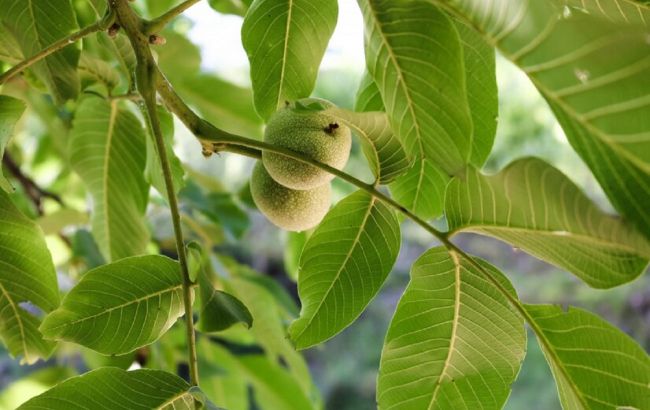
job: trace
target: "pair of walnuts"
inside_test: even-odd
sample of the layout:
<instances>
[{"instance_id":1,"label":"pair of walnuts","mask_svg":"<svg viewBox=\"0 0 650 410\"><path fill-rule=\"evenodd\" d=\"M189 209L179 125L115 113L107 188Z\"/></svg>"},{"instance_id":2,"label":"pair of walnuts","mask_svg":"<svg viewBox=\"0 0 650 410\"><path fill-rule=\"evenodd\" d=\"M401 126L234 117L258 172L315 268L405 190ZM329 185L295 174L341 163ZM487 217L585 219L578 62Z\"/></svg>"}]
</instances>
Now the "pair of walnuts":
<instances>
[{"instance_id":1,"label":"pair of walnuts","mask_svg":"<svg viewBox=\"0 0 650 410\"><path fill-rule=\"evenodd\" d=\"M329 209L333 175L319 168L276 153L264 151L262 157L253 170L250 187L253 199L260 211L273 223L279 227L291 231L303 231L314 227L322 220ZM322 111L301 110L294 107L287 107L275 113L269 121L264 134L265 141L274 145L292 150L335 168L342 169L348 160L351 146L351 133L348 127L339 123L336 118Z\"/></svg>"}]
</instances>

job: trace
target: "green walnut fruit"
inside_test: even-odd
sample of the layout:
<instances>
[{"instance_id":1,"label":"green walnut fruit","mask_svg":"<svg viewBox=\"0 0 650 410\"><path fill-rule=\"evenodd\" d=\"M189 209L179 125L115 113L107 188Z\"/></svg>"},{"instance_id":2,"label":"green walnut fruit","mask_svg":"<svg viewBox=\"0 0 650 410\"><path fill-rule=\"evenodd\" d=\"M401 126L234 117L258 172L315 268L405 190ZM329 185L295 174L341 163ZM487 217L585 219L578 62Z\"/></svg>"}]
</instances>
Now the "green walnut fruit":
<instances>
[{"instance_id":1,"label":"green walnut fruit","mask_svg":"<svg viewBox=\"0 0 650 410\"><path fill-rule=\"evenodd\" d=\"M351 145L351 132L349 128L332 116L322 111L312 111L293 108L285 108L275 113L271 118L266 128L264 137L266 142L304 154L310 158L338 169L343 169L349 157ZM333 175L319 168L279 154L266 151L262 154L264 166L272 177L281 184L289 188L300 190L311 189L327 183L332 180Z\"/></svg>"},{"instance_id":2,"label":"green walnut fruit","mask_svg":"<svg viewBox=\"0 0 650 410\"><path fill-rule=\"evenodd\" d=\"M275 225L288 231L303 231L314 227L323 219L329 208L331 191L330 184L325 184L309 190L294 190L277 183L268 173L262 163L258 162L253 171L250 184L252 197L259 210Z\"/></svg>"}]
</instances>

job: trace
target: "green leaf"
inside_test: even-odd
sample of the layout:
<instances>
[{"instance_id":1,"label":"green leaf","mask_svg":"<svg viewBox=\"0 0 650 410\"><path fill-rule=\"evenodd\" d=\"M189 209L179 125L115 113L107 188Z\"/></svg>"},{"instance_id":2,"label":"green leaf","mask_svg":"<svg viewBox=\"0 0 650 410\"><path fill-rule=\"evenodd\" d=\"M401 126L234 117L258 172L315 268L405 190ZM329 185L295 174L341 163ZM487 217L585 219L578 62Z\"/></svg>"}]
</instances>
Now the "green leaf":
<instances>
[{"instance_id":1,"label":"green leaf","mask_svg":"<svg viewBox=\"0 0 650 410\"><path fill-rule=\"evenodd\" d=\"M218 405L222 405L229 410L248 410L247 400L248 392L242 382L247 382L253 389L257 405L263 410L305 410L319 408L302 389L298 379L292 375L276 361L267 356L257 355L249 355L236 356L224 347L214 343L206 343L203 341L199 343L200 358L204 358L211 363L217 363L221 372L213 374L206 374L205 368L201 367L204 372L201 376L201 387L214 394ZM233 386L234 390L221 390L229 386Z\"/></svg>"},{"instance_id":2,"label":"green leaf","mask_svg":"<svg viewBox=\"0 0 650 410\"><path fill-rule=\"evenodd\" d=\"M365 155L375 176L380 184L387 184L408 170L411 164L401 143L393 133L387 115L382 112L373 112L357 113L343 109L333 107L324 111L337 118L346 125L356 134L361 137L362 147Z\"/></svg>"},{"instance_id":3,"label":"green leaf","mask_svg":"<svg viewBox=\"0 0 650 410\"><path fill-rule=\"evenodd\" d=\"M197 241L192 241L186 245L186 249L188 269L189 276L192 283L196 283L200 273L204 269L204 259L205 259L202 247Z\"/></svg>"},{"instance_id":4,"label":"green leaf","mask_svg":"<svg viewBox=\"0 0 650 410\"><path fill-rule=\"evenodd\" d=\"M55 235L61 232L65 228L69 226L80 225L84 225L88 222L88 217L87 213L71 209L64 208L57 211L45 215L38 218L37 222L43 231L45 235Z\"/></svg>"},{"instance_id":5,"label":"green leaf","mask_svg":"<svg viewBox=\"0 0 650 410\"><path fill-rule=\"evenodd\" d=\"M60 307L45 318L40 328L46 338L74 342L104 354L124 354L154 342L172 326L178 318L184 314L183 302L182 279L178 263L166 257L155 255L147 255L128 258L88 271L65 297Z\"/></svg>"},{"instance_id":6,"label":"green leaf","mask_svg":"<svg viewBox=\"0 0 650 410\"><path fill-rule=\"evenodd\" d=\"M110 92L119 84L120 79L118 74L109 63L86 52L82 52L80 58L78 67L82 80L90 80L90 82L99 82L105 85L106 89Z\"/></svg>"},{"instance_id":7,"label":"green leaf","mask_svg":"<svg viewBox=\"0 0 650 410\"><path fill-rule=\"evenodd\" d=\"M595 315L578 308L571 307L565 312L559 306L543 305L525 305L543 351L554 375L563 409L641 409L650 408L650 396L647 389L650 384L650 359L645 351L630 337Z\"/></svg>"},{"instance_id":8,"label":"green leaf","mask_svg":"<svg viewBox=\"0 0 650 410\"><path fill-rule=\"evenodd\" d=\"M71 377L76 376L74 370L69 367L55 365L51 367L46 367L36 370L21 378L12 382L0 392L0 408L7 409L15 409L32 397L42 393L60 382Z\"/></svg>"},{"instance_id":9,"label":"green leaf","mask_svg":"<svg viewBox=\"0 0 650 410\"><path fill-rule=\"evenodd\" d=\"M2 23L2 19L0 17L0 36L3 40L0 44L0 61L2 61L13 65L19 63L24 58L19 46L11 34L7 29Z\"/></svg>"},{"instance_id":10,"label":"green leaf","mask_svg":"<svg viewBox=\"0 0 650 410\"><path fill-rule=\"evenodd\" d=\"M224 282L226 290L241 300L249 310L254 320L250 332L273 360L282 360L293 376L298 382L303 390L311 395L315 388L312 383L308 367L303 357L293 347L287 339L284 321L284 309L280 309L280 302L268 288L259 282L252 279L250 274L244 266L228 263L228 269L234 277Z\"/></svg>"},{"instance_id":11,"label":"green leaf","mask_svg":"<svg viewBox=\"0 0 650 410\"><path fill-rule=\"evenodd\" d=\"M420 217L426 220L442 215L444 206L444 195L446 186L449 182L450 178L445 172L432 161L428 159L415 161L414 165L403 175L390 184L390 190L395 200Z\"/></svg>"},{"instance_id":12,"label":"green leaf","mask_svg":"<svg viewBox=\"0 0 650 410\"><path fill-rule=\"evenodd\" d=\"M14 36L22 51L22 55L29 56L36 54L51 44L77 30L78 26L70 0L65 0L54 2L50 0L0 0L0 9L3 10L1 18L3 23ZM51 94L58 103L62 103L67 100L76 98L79 92L79 78L76 70L79 58L80 50L77 46L70 45L50 55L34 65L32 69L37 74L38 78L46 84Z\"/></svg>"},{"instance_id":13,"label":"green leaf","mask_svg":"<svg viewBox=\"0 0 650 410\"><path fill-rule=\"evenodd\" d=\"M209 3L212 8L221 13L229 14L233 14L241 16L245 16L245 15L253 0L209 0Z\"/></svg>"},{"instance_id":14,"label":"green leaf","mask_svg":"<svg viewBox=\"0 0 650 410\"><path fill-rule=\"evenodd\" d=\"M128 111L119 108L116 101L109 102L96 97L89 97L82 101L77 110L70 137L70 161L73 168L80 176L93 198L93 209L91 221L93 234L105 258L109 261L143 253L150 237L143 218L147 202L149 188L144 178L146 151L145 135L138 119Z\"/></svg>"},{"instance_id":15,"label":"green leaf","mask_svg":"<svg viewBox=\"0 0 650 410\"><path fill-rule=\"evenodd\" d=\"M650 195L650 117L647 113L650 102L650 60L648 56L648 23L650 19L650 8L629 1L589 2L573 0L569 3L580 7L564 7L564 1L534 1L500 0L489 2L478 0L456 0L448 3L483 33L485 38L525 72L548 102L563 128L571 144L590 168L616 208L650 238L650 214L647 210ZM607 7L597 11L602 6L598 3L608 3ZM622 21L634 14L629 23ZM580 10L587 6L587 13Z\"/></svg>"},{"instance_id":16,"label":"green leaf","mask_svg":"<svg viewBox=\"0 0 650 410\"><path fill-rule=\"evenodd\" d=\"M308 231L302 231L300 232L287 232L287 237L283 255L284 267L288 277L291 278L295 283L298 279L299 259L305 244L309 236Z\"/></svg>"},{"instance_id":17,"label":"green leaf","mask_svg":"<svg viewBox=\"0 0 650 410\"><path fill-rule=\"evenodd\" d=\"M411 271L411 280L398 305L386 337L380 365L377 390L377 400L380 409L501 409L510 393L510 387L519 371L526 349L526 336L523 319L511 305L505 295L475 267L456 254L439 247L428 250L414 264ZM515 290L504 275L483 260L476 260L515 298Z\"/></svg>"},{"instance_id":18,"label":"green leaf","mask_svg":"<svg viewBox=\"0 0 650 410\"><path fill-rule=\"evenodd\" d=\"M161 106L157 106L157 111L161 129L165 143L165 147L171 170L174 188L176 193L185 186L184 177L185 173L183 165L180 160L175 154L173 149L174 135L174 127L173 118L171 114ZM145 179L160 193L163 198L167 199L167 194L165 182L156 146L154 145L153 138L150 131L149 138L146 138L146 150Z\"/></svg>"},{"instance_id":19,"label":"green leaf","mask_svg":"<svg viewBox=\"0 0 650 410\"><path fill-rule=\"evenodd\" d=\"M255 107L259 115L265 120L286 102L309 96L313 90L320 63L337 21L338 7L336 0L255 0L246 14L242 28L242 42L250 61Z\"/></svg>"},{"instance_id":20,"label":"green leaf","mask_svg":"<svg viewBox=\"0 0 650 410\"><path fill-rule=\"evenodd\" d=\"M411 1L401 0L359 1L364 18L366 36L365 43L367 69L379 88L395 133L401 140L408 154L414 157L431 160L450 175L461 171L470 158L472 126L466 94L462 47L457 30L451 20L431 3L421 0Z\"/></svg>"},{"instance_id":21,"label":"green leaf","mask_svg":"<svg viewBox=\"0 0 650 410\"><path fill-rule=\"evenodd\" d=\"M363 112L376 111L386 111L383 102L381 94L375 82L368 72L365 72L360 83L355 100L355 111Z\"/></svg>"},{"instance_id":22,"label":"green leaf","mask_svg":"<svg viewBox=\"0 0 650 410\"><path fill-rule=\"evenodd\" d=\"M235 200L234 196L230 193L224 192L214 192L204 193L198 185L190 181L185 189L180 192L181 199L195 210L201 213L214 223L221 226L235 238L241 238L248 229L250 225L249 217Z\"/></svg>"},{"instance_id":23,"label":"green leaf","mask_svg":"<svg viewBox=\"0 0 650 410\"><path fill-rule=\"evenodd\" d=\"M473 126L470 163L479 168L483 165L491 151L496 133L497 127L498 105L498 94L496 76L495 50L482 37L474 28L457 19L452 19L457 30L463 47L464 66L467 95Z\"/></svg>"},{"instance_id":24,"label":"green leaf","mask_svg":"<svg viewBox=\"0 0 650 410\"><path fill-rule=\"evenodd\" d=\"M10 139L14 133L14 129L16 124L22 116L26 108L25 103L18 99L0 94L0 159L2 159L6 148ZM13 192L13 188L3 175L1 166L0 169L0 188L7 192Z\"/></svg>"},{"instance_id":25,"label":"green leaf","mask_svg":"<svg viewBox=\"0 0 650 410\"><path fill-rule=\"evenodd\" d=\"M144 369L133 371L127 371L117 368L107 367L91 371L83 375L71 378L40 395L31 399L17 409L22 410L39 410L44 409L59 410L110 410L163 409L192 410L198 408L193 395L189 392L190 386L182 379L176 375L158 370Z\"/></svg>"},{"instance_id":26,"label":"green leaf","mask_svg":"<svg viewBox=\"0 0 650 410\"><path fill-rule=\"evenodd\" d=\"M396 260L400 246L400 229L394 212L375 198L362 191L357 191L339 202L327 215L306 243L301 256L298 280L298 289L302 305L301 315L289 327L289 335L297 349L303 349L322 342L334 336L354 321L378 292Z\"/></svg>"},{"instance_id":27,"label":"green leaf","mask_svg":"<svg viewBox=\"0 0 650 410\"><path fill-rule=\"evenodd\" d=\"M197 329L206 333L223 331L238 323L242 323L249 329L253 324L253 318L247 307L238 299L234 296L223 291L215 289L211 281L213 275L210 269L204 268L203 272L199 276L199 286L201 298L201 309L197 325ZM212 263L205 255L204 264Z\"/></svg>"},{"instance_id":28,"label":"green leaf","mask_svg":"<svg viewBox=\"0 0 650 410\"><path fill-rule=\"evenodd\" d=\"M38 329L40 320L34 314L35 308L45 312L50 312L58 306L59 302L57 279L51 256L39 227L33 222L19 212L6 193L0 190L0 263L0 327L0 336L12 356L22 355L22 362L32 364L40 358L47 358L55 345L44 340Z\"/></svg>"},{"instance_id":29,"label":"green leaf","mask_svg":"<svg viewBox=\"0 0 650 410\"><path fill-rule=\"evenodd\" d=\"M506 241L538 257L573 273L593 287L607 288L631 281L644 271L650 257L650 243L631 226L620 219L606 214L596 207L579 189L575 184L559 171L543 161L535 158L526 158L515 161L496 175L486 176L469 169L464 179L457 177L449 185L446 196L446 213L451 233L463 230L486 234Z\"/></svg>"}]
</instances>

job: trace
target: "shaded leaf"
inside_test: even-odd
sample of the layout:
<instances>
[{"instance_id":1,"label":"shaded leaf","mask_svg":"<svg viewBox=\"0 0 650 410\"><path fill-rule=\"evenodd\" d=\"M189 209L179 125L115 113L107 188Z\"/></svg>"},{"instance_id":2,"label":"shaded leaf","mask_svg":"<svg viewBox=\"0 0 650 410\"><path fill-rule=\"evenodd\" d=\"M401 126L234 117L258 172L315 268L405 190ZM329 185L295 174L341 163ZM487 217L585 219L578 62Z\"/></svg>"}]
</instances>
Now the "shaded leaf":
<instances>
[{"instance_id":1,"label":"shaded leaf","mask_svg":"<svg viewBox=\"0 0 650 410\"><path fill-rule=\"evenodd\" d=\"M337 21L338 7L337 0L255 0L246 14L242 28L242 42L250 61L255 107L259 115L265 120L286 102L309 96L313 90L320 63Z\"/></svg>"},{"instance_id":2,"label":"shaded leaf","mask_svg":"<svg viewBox=\"0 0 650 410\"><path fill-rule=\"evenodd\" d=\"M414 264L411 271L411 280L398 305L386 337L379 370L377 398L380 409L502 409L525 355L526 337L523 319L500 290L471 264L457 255L440 247L428 250ZM477 260L512 296L516 297L514 289L505 276L486 262Z\"/></svg>"},{"instance_id":3,"label":"shaded leaf","mask_svg":"<svg viewBox=\"0 0 650 410\"><path fill-rule=\"evenodd\" d=\"M54 2L50 0L0 0L0 7L3 11L1 18L3 23L14 36L24 56L32 56L51 44L77 30L78 28L73 8L69 0ZM33 65L32 69L42 82L46 84L51 94L58 103L62 103L69 99L76 98L79 92L79 78L76 70L79 59L80 49L75 45L70 45L54 53Z\"/></svg>"},{"instance_id":4,"label":"shaded leaf","mask_svg":"<svg viewBox=\"0 0 650 410\"><path fill-rule=\"evenodd\" d=\"M469 159L472 127L466 95L462 47L458 33L451 20L435 6L428 1L386 0L377 1L359 0L365 23L365 41L366 63L369 74L374 79L381 94L394 131L401 140L408 154L414 157L431 160L449 174L461 171Z\"/></svg>"},{"instance_id":5,"label":"shaded leaf","mask_svg":"<svg viewBox=\"0 0 650 410\"><path fill-rule=\"evenodd\" d=\"M457 19L452 19L460 38L463 50L464 67L467 96L473 125L472 130L471 150L470 163L480 168L484 163L491 151L496 133L497 127L498 105L498 95L496 73L495 51L493 47L484 40L479 32L467 24Z\"/></svg>"},{"instance_id":6,"label":"shaded leaf","mask_svg":"<svg viewBox=\"0 0 650 410\"><path fill-rule=\"evenodd\" d=\"M363 112L376 111L386 111L383 102L381 94L375 82L368 72L365 72L360 83L355 100L355 111Z\"/></svg>"},{"instance_id":7,"label":"shaded leaf","mask_svg":"<svg viewBox=\"0 0 650 410\"><path fill-rule=\"evenodd\" d=\"M69 226L78 225L83 225L87 223L88 219L87 213L77 211L77 210L63 208L59 210L40 217L37 222L43 231L45 235L56 235L63 229Z\"/></svg>"},{"instance_id":8,"label":"shaded leaf","mask_svg":"<svg viewBox=\"0 0 650 410\"><path fill-rule=\"evenodd\" d=\"M104 354L120 354L127 353L153 342L166 332L184 312L181 274L178 263L166 257L155 255L128 258L96 268L86 273L79 282L64 298L61 306L45 318L40 328L46 338L74 342Z\"/></svg>"},{"instance_id":9,"label":"shaded leaf","mask_svg":"<svg viewBox=\"0 0 650 410\"><path fill-rule=\"evenodd\" d=\"M92 231L105 258L109 261L143 253L150 237L143 218L148 198L148 186L144 179L144 175L146 148L145 137L141 124L133 114L119 108L116 101L108 102L96 97L83 99L77 110L70 137L70 161L73 168L80 176L93 198L93 209L91 217Z\"/></svg>"},{"instance_id":10,"label":"shaded leaf","mask_svg":"<svg viewBox=\"0 0 650 410\"><path fill-rule=\"evenodd\" d=\"M213 276L210 268L205 270L198 276L201 299L201 309L197 325L197 329L205 333L223 331L238 323L242 323L249 329L253 324L253 318L247 307L238 299L229 293L215 289L211 281ZM205 255L204 264L209 264L210 262Z\"/></svg>"},{"instance_id":11,"label":"shaded leaf","mask_svg":"<svg viewBox=\"0 0 650 410\"><path fill-rule=\"evenodd\" d=\"M82 80L86 79L92 82L99 82L105 85L105 86L110 93L119 83L120 79L118 74L109 63L86 52L82 52L80 57L78 70L81 75Z\"/></svg>"},{"instance_id":12,"label":"shaded leaf","mask_svg":"<svg viewBox=\"0 0 650 410\"><path fill-rule=\"evenodd\" d=\"M531 325L536 332L541 346L555 378L563 408L569 409L642 409L650 407L650 396L647 389L650 384L650 359L645 351L630 337L595 315L578 308L571 307L565 312L559 306L545 305L526 305L525 307L532 321Z\"/></svg>"},{"instance_id":13,"label":"shaded leaf","mask_svg":"<svg viewBox=\"0 0 650 410\"><path fill-rule=\"evenodd\" d=\"M245 15L253 0L209 0L209 3L212 8L219 12L227 14L233 14L241 16Z\"/></svg>"},{"instance_id":14,"label":"shaded leaf","mask_svg":"<svg viewBox=\"0 0 650 410\"><path fill-rule=\"evenodd\" d=\"M39 409L64 410L110 410L163 409L192 410L197 408L197 404L190 391L190 387L184 380L173 374L157 370L143 369L128 372L117 368L106 367L91 371L80 376L70 378L44 393L28 401L18 408L22 410Z\"/></svg>"},{"instance_id":15,"label":"shaded leaf","mask_svg":"<svg viewBox=\"0 0 650 410\"><path fill-rule=\"evenodd\" d=\"M396 201L420 217L426 220L442 215L444 207L444 195L446 187L449 182L450 178L441 168L437 166L429 159L416 160L414 165L403 175L402 175L390 184L390 191Z\"/></svg>"},{"instance_id":16,"label":"shaded leaf","mask_svg":"<svg viewBox=\"0 0 650 410\"><path fill-rule=\"evenodd\" d=\"M247 382L236 358L225 348L204 338L198 341L199 363L199 367L201 386L202 390L218 405L230 410L249 410L250 407L248 398L249 394ZM218 367L213 365L217 363Z\"/></svg>"},{"instance_id":17,"label":"shaded leaf","mask_svg":"<svg viewBox=\"0 0 650 410\"><path fill-rule=\"evenodd\" d=\"M446 212L450 230L454 232L464 230L486 234L506 241L538 257L573 273L593 287L607 288L631 281L644 271L650 257L650 243L631 226L618 218L606 214L596 207L579 189L576 185L559 171L543 161L535 158L526 158L515 161L496 175L486 176L474 170L469 170L464 179L456 178L449 185L446 196Z\"/></svg>"},{"instance_id":18,"label":"shaded leaf","mask_svg":"<svg viewBox=\"0 0 650 410\"><path fill-rule=\"evenodd\" d=\"M324 110L329 114L333 115L349 127L356 134L361 137L362 147L365 155L375 176L380 184L387 184L409 169L411 164L401 143L393 133L387 115L382 112L373 112L357 113L334 107Z\"/></svg>"},{"instance_id":19,"label":"shaded leaf","mask_svg":"<svg viewBox=\"0 0 650 410\"><path fill-rule=\"evenodd\" d=\"M51 352L54 345L44 340L38 329L40 320L34 313L39 309L44 312L50 312L58 306L59 300L57 279L51 256L44 239L42 231L35 223L20 213L6 193L0 190L0 264L2 268L0 272L0 336L12 356L22 356L21 361L31 365L40 358L47 358Z\"/></svg>"},{"instance_id":20,"label":"shaded leaf","mask_svg":"<svg viewBox=\"0 0 650 410\"><path fill-rule=\"evenodd\" d=\"M10 139L14 133L14 129L16 124L22 116L26 108L25 103L18 99L4 95L0 95L0 159L2 159L6 148ZM3 175L1 166L0 169L0 188L7 192L13 192L13 188Z\"/></svg>"},{"instance_id":21,"label":"shaded leaf","mask_svg":"<svg viewBox=\"0 0 650 410\"><path fill-rule=\"evenodd\" d=\"M638 227L650 239L650 214L646 211L650 198L650 117L647 113L650 102L650 58L648 54L648 34L647 27L650 17L649 8L627 1L596 2L575 0L568 3L579 7L564 7L565 1L530 1L500 0L489 2L478 0L455 0L448 3L483 33L485 37L528 75L549 104L563 128L571 144L593 172L615 207ZM605 9L599 3L608 3ZM587 6L587 13L580 10Z\"/></svg>"},{"instance_id":22,"label":"shaded leaf","mask_svg":"<svg viewBox=\"0 0 650 410\"><path fill-rule=\"evenodd\" d=\"M393 211L375 198L362 191L357 191L339 202L327 215L306 243L301 256L298 280L298 289L302 305L300 317L292 323L289 329L289 336L298 349L303 349L325 341L340 332L357 318L377 293L394 264L400 248L400 228Z\"/></svg>"},{"instance_id":23,"label":"shaded leaf","mask_svg":"<svg viewBox=\"0 0 650 410\"><path fill-rule=\"evenodd\" d=\"M309 236L308 231L304 231L300 232L287 232L286 243L284 247L284 252L283 256L284 266L287 276L295 282L298 280L299 260L305 244Z\"/></svg>"}]
</instances>

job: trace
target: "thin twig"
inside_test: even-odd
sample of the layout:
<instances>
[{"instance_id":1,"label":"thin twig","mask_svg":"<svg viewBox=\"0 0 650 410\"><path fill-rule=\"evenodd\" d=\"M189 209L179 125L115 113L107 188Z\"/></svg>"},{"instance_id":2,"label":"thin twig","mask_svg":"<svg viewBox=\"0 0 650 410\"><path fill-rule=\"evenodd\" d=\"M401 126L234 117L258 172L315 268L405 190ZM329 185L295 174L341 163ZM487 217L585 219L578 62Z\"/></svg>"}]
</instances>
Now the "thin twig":
<instances>
[{"instance_id":1,"label":"thin twig","mask_svg":"<svg viewBox=\"0 0 650 410\"><path fill-rule=\"evenodd\" d=\"M171 9L162 15L150 21L145 24L144 33L149 35L154 34L160 31L173 19L177 16L181 14L193 5L199 2L201 0L187 0L182 3Z\"/></svg>"},{"instance_id":2,"label":"thin twig","mask_svg":"<svg viewBox=\"0 0 650 410\"><path fill-rule=\"evenodd\" d=\"M63 206L62 198L57 194L42 188L32 179L23 173L18 165L8 153L5 153L2 162L7 169L21 185L28 196L34 205L39 216L42 216L44 212L42 205L43 199L47 198L51 199Z\"/></svg>"},{"instance_id":3,"label":"thin twig","mask_svg":"<svg viewBox=\"0 0 650 410\"><path fill-rule=\"evenodd\" d=\"M193 321L192 302L192 290L193 284L190 278L181 222L181 218L174 186L170 163L161 129L156 107L156 83L157 67L150 49L147 35L142 32L142 21L131 8L127 0L112 0L111 5L115 10L119 24L123 27L131 43L137 59L136 76L137 88L145 103L147 117L163 173L175 236L176 246L183 282L183 301L185 312L186 333L188 348L190 379L190 384L197 386L199 381L198 360L196 346L196 338Z\"/></svg>"},{"instance_id":4,"label":"thin twig","mask_svg":"<svg viewBox=\"0 0 650 410\"><path fill-rule=\"evenodd\" d=\"M93 33L107 29L112 23L114 15L110 14L104 18L78 31L51 44L37 53L22 61L4 73L0 75L0 84L2 84L29 67L50 55Z\"/></svg>"}]
</instances>

